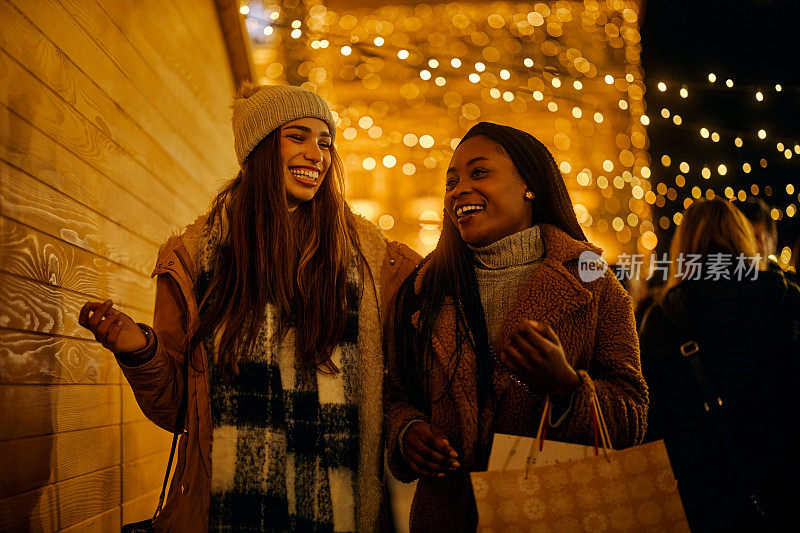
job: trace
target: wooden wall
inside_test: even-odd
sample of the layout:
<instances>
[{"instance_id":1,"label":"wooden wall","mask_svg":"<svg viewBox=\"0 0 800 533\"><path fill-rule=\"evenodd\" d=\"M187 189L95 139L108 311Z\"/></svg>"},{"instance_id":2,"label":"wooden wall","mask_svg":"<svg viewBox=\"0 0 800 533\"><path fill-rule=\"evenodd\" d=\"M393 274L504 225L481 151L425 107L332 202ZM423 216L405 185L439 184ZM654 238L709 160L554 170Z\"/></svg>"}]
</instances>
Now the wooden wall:
<instances>
[{"instance_id":1,"label":"wooden wall","mask_svg":"<svg viewBox=\"0 0 800 533\"><path fill-rule=\"evenodd\" d=\"M155 282L149 278L160 242L205 209L213 190L236 169L228 111L234 84L214 0L0 0L0 297L0 530L118 530L120 523L147 518L154 510L172 436L144 418L113 358L76 322L79 309L87 299L111 299L138 321L151 321Z\"/></svg>"}]
</instances>

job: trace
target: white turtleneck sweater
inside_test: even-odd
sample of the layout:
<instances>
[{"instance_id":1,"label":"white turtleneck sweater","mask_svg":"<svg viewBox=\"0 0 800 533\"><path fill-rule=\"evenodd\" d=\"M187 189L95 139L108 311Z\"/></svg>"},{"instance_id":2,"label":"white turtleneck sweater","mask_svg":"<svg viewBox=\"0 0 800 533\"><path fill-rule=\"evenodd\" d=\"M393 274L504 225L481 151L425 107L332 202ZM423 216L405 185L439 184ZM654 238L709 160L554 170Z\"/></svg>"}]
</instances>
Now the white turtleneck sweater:
<instances>
[{"instance_id":1,"label":"white turtleneck sweater","mask_svg":"<svg viewBox=\"0 0 800 533\"><path fill-rule=\"evenodd\" d=\"M475 271L485 315L490 345L494 347L507 312L512 304L517 300L519 293L543 259L544 249L539 226L532 227L505 237L484 247L471 247L475 260Z\"/></svg>"}]
</instances>

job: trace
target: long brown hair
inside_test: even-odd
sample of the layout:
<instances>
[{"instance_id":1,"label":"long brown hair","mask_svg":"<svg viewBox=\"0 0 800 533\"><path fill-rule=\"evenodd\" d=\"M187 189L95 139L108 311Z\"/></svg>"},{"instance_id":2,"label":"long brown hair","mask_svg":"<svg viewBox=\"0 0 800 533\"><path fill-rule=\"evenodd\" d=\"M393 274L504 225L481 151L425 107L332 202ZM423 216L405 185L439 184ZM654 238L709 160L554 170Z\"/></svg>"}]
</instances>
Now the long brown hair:
<instances>
[{"instance_id":1,"label":"long brown hair","mask_svg":"<svg viewBox=\"0 0 800 533\"><path fill-rule=\"evenodd\" d=\"M241 172L223 187L213 201L206 224L211 226L219 216L228 223L226 234L210 278L198 288L197 300L200 304L200 320L189 344L193 348L210 335L219 335L216 351L221 374L228 377L238 374L238 363L246 359L257 341L267 303L274 306L277 323L272 343L282 339L290 327L295 327L296 356L304 368L334 373L338 371L331 359L333 350L344 334L347 318L347 268L351 261L356 261L363 281L363 258L352 215L343 198L343 174L341 160L331 146L331 165L313 199L300 205L290 214L286 197L280 150L280 127L265 137L244 161Z\"/></svg>"},{"instance_id":2,"label":"long brown hair","mask_svg":"<svg viewBox=\"0 0 800 533\"><path fill-rule=\"evenodd\" d=\"M469 343L477 355L476 360L479 403L489 393L492 362L484 313L474 269L473 253L448 215L444 212L442 233L436 247L422 262L427 265L422 281L419 295L415 294L414 286L416 275L409 276L397 295L395 320L396 342L400 373L413 404L423 411L430 408L428 381L433 363L433 333L446 300L453 301L456 317L456 362L461 358L463 344ZM460 142L476 136L485 136L499 145L509 157L528 188L534 192L532 224L547 223L557 227L577 240L586 241L585 236L577 220L564 180L552 155L542 143L526 132L507 126L482 121L470 129ZM418 327L414 327L413 315L419 311ZM454 372L446 389L452 385Z\"/></svg>"},{"instance_id":3,"label":"long brown hair","mask_svg":"<svg viewBox=\"0 0 800 533\"><path fill-rule=\"evenodd\" d=\"M666 288L669 289L683 280L678 271L678 257L682 254L687 255L696 254L704 257L713 253L724 253L736 256L741 253L746 257L755 257L758 252L751 224L739 209L730 202L719 198L714 198L710 200L702 199L694 202L684 211L682 220L673 237L670 248L670 259L669 278Z\"/></svg>"}]
</instances>

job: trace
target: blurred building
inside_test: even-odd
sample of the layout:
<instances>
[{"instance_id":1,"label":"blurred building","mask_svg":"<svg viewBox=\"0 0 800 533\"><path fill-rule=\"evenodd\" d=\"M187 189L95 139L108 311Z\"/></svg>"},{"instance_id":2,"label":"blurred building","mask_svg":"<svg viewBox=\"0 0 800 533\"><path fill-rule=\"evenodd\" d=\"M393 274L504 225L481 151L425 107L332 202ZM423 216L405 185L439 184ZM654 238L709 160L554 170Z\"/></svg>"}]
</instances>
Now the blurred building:
<instances>
[{"instance_id":1,"label":"blurred building","mask_svg":"<svg viewBox=\"0 0 800 533\"><path fill-rule=\"evenodd\" d=\"M652 194L643 101L644 87L640 65L639 3L625 0L544 2L540 3L474 1L450 3L288 0L278 3L255 1L242 3L258 82L300 84L323 95L332 105L338 117L338 148L346 166L350 205L383 228L389 237L404 241L424 254L435 246L440 231L445 172L454 148L465 131L482 119L507 124L531 132L552 150L566 181L579 219L589 238L603 247L610 262L620 253L651 250L657 244L646 195Z\"/></svg>"}]
</instances>

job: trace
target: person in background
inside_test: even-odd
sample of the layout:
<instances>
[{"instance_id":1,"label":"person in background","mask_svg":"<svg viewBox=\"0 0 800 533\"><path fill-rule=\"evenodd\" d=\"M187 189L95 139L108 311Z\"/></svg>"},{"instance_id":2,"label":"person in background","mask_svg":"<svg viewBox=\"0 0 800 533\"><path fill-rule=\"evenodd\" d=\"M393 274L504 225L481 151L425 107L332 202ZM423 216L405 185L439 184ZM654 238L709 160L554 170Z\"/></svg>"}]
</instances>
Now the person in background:
<instances>
[{"instance_id":1,"label":"person in background","mask_svg":"<svg viewBox=\"0 0 800 533\"><path fill-rule=\"evenodd\" d=\"M406 247L386 241L376 226L353 214L343 199L341 164L334 148L335 124L329 108L317 94L295 87L243 85L233 106L233 134L240 171L214 199L210 211L162 245L153 275L158 275L153 326L138 324L108 302L86 302L78 320L115 356L144 413L164 430L182 431L178 460L166 505L155 521L156 531L378 531L382 491L381 386L383 372L381 319L397 287L419 258Z\"/></svg>"},{"instance_id":2,"label":"person in background","mask_svg":"<svg viewBox=\"0 0 800 533\"><path fill-rule=\"evenodd\" d=\"M771 216L771 210L768 204L762 198L749 197L743 202L736 202L735 204L749 222L752 228L758 253L761 255L768 269L778 272L782 271L777 263L768 257L775 255L778 241L777 228L777 223Z\"/></svg>"},{"instance_id":3,"label":"person in background","mask_svg":"<svg viewBox=\"0 0 800 533\"><path fill-rule=\"evenodd\" d=\"M584 280L578 271L579 258L596 261L602 251L588 242L579 226L564 181L550 152L530 134L507 126L483 122L470 129L454 151L445 180L443 231L437 246L399 291L394 320L394 343L387 348L388 375L385 396L385 424L389 468L399 481L419 479L410 516L411 531L475 531L477 515L469 471L486 470L494 432L534 436L548 395L553 401L547 435L555 439L588 444L593 442L592 391L596 391L609 428L613 447L622 448L641 442L646 424L647 392L640 370L638 345L631 299L611 271L596 270Z\"/></svg>"},{"instance_id":4,"label":"person in background","mask_svg":"<svg viewBox=\"0 0 800 533\"><path fill-rule=\"evenodd\" d=\"M670 275L663 298L646 314L640 333L642 369L649 388L650 406L645 442L664 438L691 531L739 531L753 526L756 531L793 520L797 496L796 431L800 410L799 371L800 290L779 273L768 270L737 271L739 263L735 259L720 279L690 279L689 271L682 272L681 257L698 253L706 266L717 257L756 256L759 250L749 222L733 204L720 198L696 201L687 209L671 243ZM697 367L706 378L697 377Z\"/></svg>"}]
</instances>

